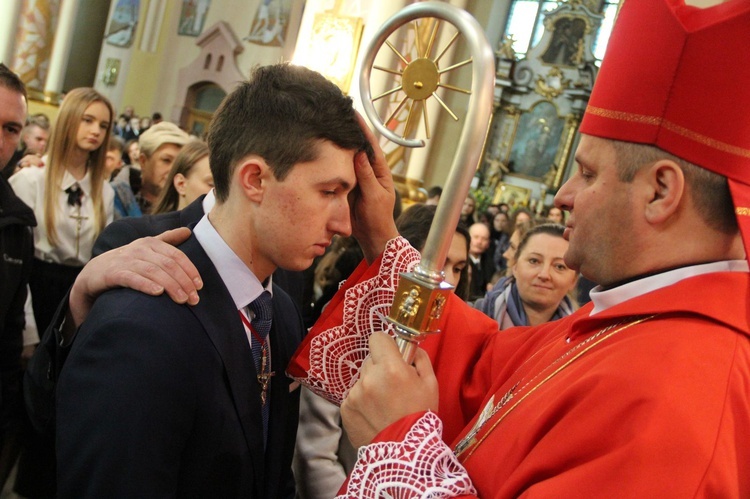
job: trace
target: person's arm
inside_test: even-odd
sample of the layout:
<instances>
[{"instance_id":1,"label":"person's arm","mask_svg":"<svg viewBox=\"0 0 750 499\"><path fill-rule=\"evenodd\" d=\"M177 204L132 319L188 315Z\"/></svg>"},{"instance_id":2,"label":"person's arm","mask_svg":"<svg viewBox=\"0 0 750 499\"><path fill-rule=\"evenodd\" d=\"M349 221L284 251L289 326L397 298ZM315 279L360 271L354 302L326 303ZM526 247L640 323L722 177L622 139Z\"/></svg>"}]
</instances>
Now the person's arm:
<instances>
[{"instance_id":1,"label":"person's arm","mask_svg":"<svg viewBox=\"0 0 750 499\"><path fill-rule=\"evenodd\" d=\"M441 420L430 410L436 410L438 405L438 385L427 354L418 349L413 365L406 364L392 338L382 333L376 333L370 336L369 346L371 354L360 370L360 377L341 406L341 414L347 432L354 446L363 445L353 471L341 491L344 497L375 498L385 494L395 497L470 497L477 494L468 474L443 439Z\"/></svg>"},{"instance_id":2,"label":"person's arm","mask_svg":"<svg viewBox=\"0 0 750 499\"><path fill-rule=\"evenodd\" d=\"M198 290L202 288L202 282L197 270L187 257L174 246L181 243L189 237L191 231L186 228L179 228L162 233L158 236L138 239L127 245L102 254L89 261L75 281L69 295L69 307L62 336L67 340L75 329L84 321L96 298L104 291L117 287L127 287L154 296L159 295L165 292L177 303L188 303L192 305L198 303Z\"/></svg>"},{"instance_id":3,"label":"person's arm","mask_svg":"<svg viewBox=\"0 0 750 499\"><path fill-rule=\"evenodd\" d=\"M54 431L54 403L56 383L69 352L79 326L83 323L96 298L106 290L118 287L129 287L147 294L158 295L165 292L176 302L194 304L198 302L197 290L202 288L202 282L196 269L187 257L172 245L179 244L189 237L190 229L179 228L154 237L138 239L129 244L102 254L91 260L80 273L71 290L60 304L29 363L25 373L24 394L27 411L34 426L40 432Z\"/></svg>"}]
</instances>

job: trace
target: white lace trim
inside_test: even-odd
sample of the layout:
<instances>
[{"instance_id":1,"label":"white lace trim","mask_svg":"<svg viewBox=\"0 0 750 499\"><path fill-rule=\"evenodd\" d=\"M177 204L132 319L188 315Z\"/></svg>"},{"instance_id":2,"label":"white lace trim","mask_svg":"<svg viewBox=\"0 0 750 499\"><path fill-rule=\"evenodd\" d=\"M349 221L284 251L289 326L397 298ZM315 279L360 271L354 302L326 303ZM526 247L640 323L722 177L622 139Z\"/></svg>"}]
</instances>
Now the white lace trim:
<instances>
[{"instance_id":1,"label":"white lace trim","mask_svg":"<svg viewBox=\"0 0 750 499\"><path fill-rule=\"evenodd\" d=\"M359 449L357 462L351 474L345 494L336 497L340 498L425 498L436 499L476 493L468 473L442 439L442 422L434 413L428 412L415 423L401 442L381 442L368 445Z\"/></svg>"},{"instance_id":2,"label":"white lace trim","mask_svg":"<svg viewBox=\"0 0 750 499\"><path fill-rule=\"evenodd\" d=\"M377 276L356 284L345 292L343 316L342 324L321 332L310 341L310 367L306 378L295 378L301 383L307 386L315 393L336 404L340 405L357 379L360 368L368 353L368 338L373 331L386 331L392 334L392 326L383 319L389 314L401 272L410 272L422 257L403 237L397 237L387 243Z\"/></svg>"}]
</instances>

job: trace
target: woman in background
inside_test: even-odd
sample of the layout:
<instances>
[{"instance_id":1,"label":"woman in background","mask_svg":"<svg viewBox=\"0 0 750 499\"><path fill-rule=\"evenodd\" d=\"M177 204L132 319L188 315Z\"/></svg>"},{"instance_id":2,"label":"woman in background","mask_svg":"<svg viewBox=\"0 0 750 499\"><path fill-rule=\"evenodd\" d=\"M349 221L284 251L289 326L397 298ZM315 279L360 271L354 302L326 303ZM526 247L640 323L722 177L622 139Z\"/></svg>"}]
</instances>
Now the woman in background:
<instances>
[{"instance_id":1,"label":"woman in background","mask_svg":"<svg viewBox=\"0 0 750 499\"><path fill-rule=\"evenodd\" d=\"M108 182L105 166L105 159L112 128L113 108L105 97L92 88L77 88L68 93L62 103L59 114L52 132L49 152L44 169L25 168L9 180L16 194L34 210L38 226L34 229L35 249L35 261L30 282L35 317L39 330L45 330L55 310L82 267L90 259L94 241L105 225L112 221L114 193Z\"/></svg>"},{"instance_id":2,"label":"woman in background","mask_svg":"<svg viewBox=\"0 0 750 499\"><path fill-rule=\"evenodd\" d=\"M187 206L200 196L209 192L213 187L214 183L209 164L209 150L206 143L197 139L189 142L180 150L175 159L163 189L152 210L152 214L181 210Z\"/></svg>"},{"instance_id":3,"label":"woman in background","mask_svg":"<svg viewBox=\"0 0 750 499\"><path fill-rule=\"evenodd\" d=\"M114 209L114 191L109 184L105 168L105 159L113 122L113 108L108 99L92 88L78 88L70 91L62 102L52 135L45 168L24 168L10 179L14 191L34 212L37 222L34 232L35 257L29 284L35 319L39 332L46 329L56 309L85 263L90 260L94 241L105 226L112 221ZM54 497L56 490L54 440L31 433L20 458L14 491L25 497Z\"/></svg>"},{"instance_id":4,"label":"woman in background","mask_svg":"<svg viewBox=\"0 0 750 499\"><path fill-rule=\"evenodd\" d=\"M542 224L529 230L521 240L510 265L512 276L501 279L485 297L475 302L474 306L497 321L501 330L516 326L534 326L570 315L578 306L569 295L576 287L577 273L565 265L563 258L569 243L563 237L564 227L557 224Z\"/></svg>"}]
</instances>

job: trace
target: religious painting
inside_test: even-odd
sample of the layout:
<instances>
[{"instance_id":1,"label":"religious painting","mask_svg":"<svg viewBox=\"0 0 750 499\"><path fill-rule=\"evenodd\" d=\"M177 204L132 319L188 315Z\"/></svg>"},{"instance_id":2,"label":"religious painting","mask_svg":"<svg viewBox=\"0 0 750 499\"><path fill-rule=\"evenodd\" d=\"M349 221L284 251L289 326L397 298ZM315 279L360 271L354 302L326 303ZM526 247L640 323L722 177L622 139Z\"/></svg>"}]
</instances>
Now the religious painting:
<instances>
[{"instance_id":1,"label":"religious painting","mask_svg":"<svg viewBox=\"0 0 750 499\"><path fill-rule=\"evenodd\" d=\"M317 13L314 19L312 35L307 51L308 55L315 55L304 64L308 67L319 72L335 84L346 94L349 90L364 26L362 18L323 13Z\"/></svg>"},{"instance_id":2,"label":"religious painting","mask_svg":"<svg viewBox=\"0 0 750 499\"><path fill-rule=\"evenodd\" d=\"M198 37L201 34L204 26L211 0L182 0L182 7L178 28L178 35Z\"/></svg>"},{"instance_id":3,"label":"religious painting","mask_svg":"<svg viewBox=\"0 0 750 499\"><path fill-rule=\"evenodd\" d=\"M527 112L523 113L518 123L515 139L512 148L508 166L511 172L537 180L543 179L554 167L554 162L560 143L564 126L564 120L558 117L556 108L550 101L540 101Z\"/></svg>"},{"instance_id":4,"label":"religious painting","mask_svg":"<svg viewBox=\"0 0 750 499\"><path fill-rule=\"evenodd\" d=\"M287 35L287 30L289 25L291 4L290 0L262 0L258 8L249 33L244 39L245 40L258 45L280 47L284 45Z\"/></svg>"},{"instance_id":5,"label":"religious painting","mask_svg":"<svg viewBox=\"0 0 750 499\"><path fill-rule=\"evenodd\" d=\"M107 31L105 35L106 42L111 45L126 48L131 46L133 42L139 17L140 0L117 0L115 8L111 17Z\"/></svg>"},{"instance_id":6,"label":"religious painting","mask_svg":"<svg viewBox=\"0 0 750 499\"><path fill-rule=\"evenodd\" d=\"M548 64L562 65L567 66L577 66L581 61L583 57L584 43L584 37L587 25L585 21L581 18L562 17L555 21L552 36L549 45L541 57L542 61Z\"/></svg>"},{"instance_id":7,"label":"religious painting","mask_svg":"<svg viewBox=\"0 0 750 499\"><path fill-rule=\"evenodd\" d=\"M528 206L532 192L526 188L504 183L500 183L495 190L495 195L492 201L492 204L500 204L504 203L508 205L511 210L524 206Z\"/></svg>"},{"instance_id":8,"label":"religious painting","mask_svg":"<svg viewBox=\"0 0 750 499\"><path fill-rule=\"evenodd\" d=\"M49 62L60 5L60 0L26 0L24 14L20 17L16 34L14 57L12 64L5 61L20 77L29 89L35 89L40 90L44 88L48 70Z\"/></svg>"}]
</instances>

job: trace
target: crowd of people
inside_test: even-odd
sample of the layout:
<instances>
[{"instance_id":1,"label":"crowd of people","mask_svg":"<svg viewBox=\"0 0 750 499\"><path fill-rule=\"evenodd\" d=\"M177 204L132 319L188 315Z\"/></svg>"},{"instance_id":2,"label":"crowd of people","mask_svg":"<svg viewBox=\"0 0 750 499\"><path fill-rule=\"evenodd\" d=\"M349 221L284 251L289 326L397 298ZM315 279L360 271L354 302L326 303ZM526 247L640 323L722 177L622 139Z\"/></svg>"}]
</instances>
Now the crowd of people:
<instances>
[{"instance_id":1,"label":"crowd of people","mask_svg":"<svg viewBox=\"0 0 750 499\"><path fill-rule=\"evenodd\" d=\"M20 449L16 491L26 497L214 496L219 497L561 497L576 496L659 497L750 496L750 351L747 202L750 190L747 137L740 134L750 100L695 97L695 75L726 76L742 53L739 35L750 28L750 7L737 1L700 10L672 0L631 0L624 5L581 127L576 171L557 193L554 205L541 218L522 207L494 206L478 217L474 198L467 199L452 237L442 275L454 288L436 316L441 332L423 341L411 365L403 361L386 320L401 275L417 264L443 190L430 188L427 202L401 208L383 151L349 98L317 72L285 63L259 67L220 104L203 143L168 121L136 127L132 108L118 118L108 99L90 87L68 91L53 124L27 115L26 91L18 76L0 64L0 167L0 235L3 287L0 293L1 479L6 479ZM23 330L34 322L42 338L26 369L24 405L21 393ZM596 282L590 302L578 307L580 281ZM629 83L647 77L653 82L637 100ZM675 42L656 54L652 49L666 32ZM624 70L637 62L644 74ZM654 29L641 29L646 16Z\"/></svg>"}]
</instances>

